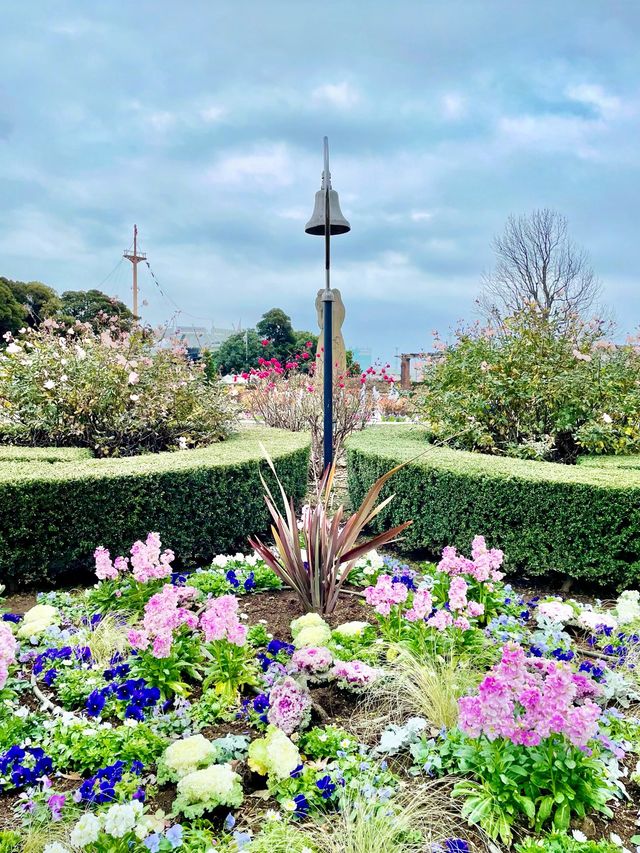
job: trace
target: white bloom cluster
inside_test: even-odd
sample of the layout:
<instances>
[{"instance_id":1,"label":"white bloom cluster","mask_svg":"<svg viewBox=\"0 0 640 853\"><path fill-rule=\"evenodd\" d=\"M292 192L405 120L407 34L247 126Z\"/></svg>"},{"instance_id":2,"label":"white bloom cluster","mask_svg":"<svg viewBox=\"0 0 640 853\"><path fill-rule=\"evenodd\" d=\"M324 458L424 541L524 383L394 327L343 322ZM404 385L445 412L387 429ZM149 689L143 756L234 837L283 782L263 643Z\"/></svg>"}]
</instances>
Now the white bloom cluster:
<instances>
[{"instance_id":1,"label":"white bloom cluster","mask_svg":"<svg viewBox=\"0 0 640 853\"><path fill-rule=\"evenodd\" d=\"M575 617L575 610L571 605L559 599L553 599L540 602L536 610L536 614L549 619L553 622L563 624L571 620Z\"/></svg>"},{"instance_id":2,"label":"white bloom cluster","mask_svg":"<svg viewBox=\"0 0 640 853\"><path fill-rule=\"evenodd\" d=\"M211 565L217 568L225 568L230 563L242 563L252 567L262 560L255 552L247 555L245 555L239 552L234 555L218 555L213 558Z\"/></svg>"},{"instance_id":3,"label":"white bloom cluster","mask_svg":"<svg viewBox=\"0 0 640 853\"><path fill-rule=\"evenodd\" d=\"M578 618L580 626L594 632L600 626L616 628L619 623L612 612L600 612L584 607Z\"/></svg>"},{"instance_id":4,"label":"white bloom cluster","mask_svg":"<svg viewBox=\"0 0 640 853\"><path fill-rule=\"evenodd\" d=\"M362 621L349 621L351 622L343 623L334 629L333 633L345 637L354 637L359 636L369 627L371 627L370 623Z\"/></svg>"},{"instance_id":5,"label":"white bloom cluster","mask_svg":"<svg viewBox=\"0 0 640 853\"><path fill-rule=\"evenodd\" d=\"M354 569L361 570L366 576L373 575L385 566L384 561L381 555L375 550L357 560L354 566Z\"/></svg>"},{"instance_id":6,"label":"white bloom cluster","mask_svg":"<svg viewBox=\"0 0 640 853\"><path fill-rule=\"evenodd\" d=\"M640 619L640 592L636 590L626 590L618 597L615 610L619 623L624 624Z\"/></svg>"},{"instance_id":7,"label":"white bloom cluster","mask_svg":"<svg viewBox=\"0 0 640 853\"><path fill-rule=\"evenodd\" d=\"M70 842L75 847L83 848L98 841L101 831L113 838L122 838L131 832L137 829L138 821L142 817L144 808L141 802L135 801L129 803L121 804L113 804L106 812L96 815L90 812L83 814L74 827L70 835Z\"/></svg>"}]
</instances>

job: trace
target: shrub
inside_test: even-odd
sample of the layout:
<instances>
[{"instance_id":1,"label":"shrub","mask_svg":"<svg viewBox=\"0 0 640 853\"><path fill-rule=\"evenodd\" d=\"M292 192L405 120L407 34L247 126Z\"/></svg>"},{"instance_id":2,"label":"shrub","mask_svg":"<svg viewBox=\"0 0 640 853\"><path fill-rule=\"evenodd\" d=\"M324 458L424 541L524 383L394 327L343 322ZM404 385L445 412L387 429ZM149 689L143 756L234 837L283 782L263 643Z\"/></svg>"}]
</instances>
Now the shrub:
<instances>
[{"instance_id":1,"label":"shrub","mask_svg":"<svg viewBox=\"0 0 640 853\"><path fill-rule=\"evenodd\" d=\"M189 362L181 349L154 349L147 335L141 331L128 334L113 330L96 334L85 324L77 324L66 331L47 320L39 330L29 330L15 340L10 337L7 348L0 356L0 441L23 445L47 445L88 447L99 456L125 456L188 447L204 446L226 438L233 424L233 408L224 388L207 380L202 366Z\"/></svg>"},{"instance_id":2,"label":"shrub","mask_svg":"<svg viewBox=\"0 0 640 853\"><path fill-rule=\"evenodd\" d=\"M268 512L262 497L261 467L270 479L268 467L262 464L261 442L267 447L283 485L298 504L305 495L310 442L304 434L295 435L265 428L242 431L225 442L206 448L117 459L84 459L50 462L41 461L43 450L34 451L37 461L28 464L18 461L0 461L0 503L12 510L0 516L0 576L15 585L54 578L62 572L80 572L93 568L93 551L99 543L114 553L123 553L151 528L159 532L165 545L173 550L182 564L196 561L207 565L216 553L232 553L245 547L248 535L263 534L268 530Z\"/></svg>"},{"instance_id":3,"label":"shrub","mask_svg":"<svg viewBox=\"0 0 640 853\"><path fill-rule=\"evenodd\" d=\"M453 345L439 344L443 356L429 361L425 373L425 394L422 408L433 437L462 449L532 458L571 462L581 453L620 454L636 452L640 449L640 389L637 378L640 367L640 351L633 340L620 347L604 340L603 325L597 321L587 325L574 320L565 328L550 320L538 308L529 307L506 319L500 329L475 327L458 330Z\"/></svg>"},{"instance_id":4,"label":"shrub","mask_svg":"<svg viewBox=\"0 0 640 853\"><path fill-rule=\"evenodd\" d=\"M496 457L431 446L425 443L425 429L415 426L380 426L351 437L347 443L349 492L352 502L357 506L369 486L395 463L410 462L396 474L390 488L396 498L375 518L374 529L380 530L411 517L414 523L404 534L401 544L404 549L426 549L434 554L450 543L465 551L478 531L485 533L490 546L501 548L508 556L508 569L520 568L535 576L555 571L605 584L620 584L637 579L640 574L640 473L633 468L625 469L607 464L570 466Z\"/></svg>"}]
</instances>

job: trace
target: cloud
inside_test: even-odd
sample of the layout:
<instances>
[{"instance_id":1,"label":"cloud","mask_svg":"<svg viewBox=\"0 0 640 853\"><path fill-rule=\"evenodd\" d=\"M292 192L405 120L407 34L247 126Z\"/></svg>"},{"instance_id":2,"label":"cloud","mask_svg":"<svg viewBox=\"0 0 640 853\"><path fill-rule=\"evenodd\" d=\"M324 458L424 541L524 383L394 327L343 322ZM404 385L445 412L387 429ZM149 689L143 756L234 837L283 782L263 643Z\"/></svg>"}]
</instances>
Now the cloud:
<instances>
[{"instance_id":1,"label":"cloud","mask_svg":"<svg viewBox=\"0 0 640 853\"><path fill-rule=\"evenodd\" d=\"M313 99L317 102L331 105L341 109L347 109L356 105L360 100L360 93L351 85L347 81L335 84L328 84L322 85L314 89L312 93Z\"/></svg>"},{"instance_id":2,"label":"cloud","mask_svg":"<svg viewBox=\"0 0 640 853\"><path fill-rule=\"evenodd\" d=\"M467 103L464 97L457 93L453 92L443 95L441 102L442 114L446 119L455 120L462 118L467 113Z\"/></svg>"},{"instance_id":3,"label":"cloud","mask_svg":"<svg viewBox=\"0 0 640 853\"><path fill-rule=\"evenodd\" d=\"M1 230L0 245L0 253L6 256L19 257L43 261L68 260L72 258L80 259L87 256L90 251L77 228L67 225L58 219L32 207L26 207L13 212L10 223L6 222Z\"/></svg>"},{"instance_id":4,"label":"cloud","mask_svg":"<svg viewBox=\"0 0 640 853\"><path fill-rule=\"evenodd\" d=\"M222 155L218 160L206 173L206 180L212 184L241 188L250 188L285 187L293 183L294 164L288 148L283 144L274 144L256 148L250 152L234 154L230 153Z\"/></svg>"},{"instance_id":5,"label":"cloud","mask_svg":"<svg viewBox=\"0 0 640 853\"><path fill-rule=\"evenodd\" d=\"M199 114L202 119L205 123L213 123L219 121L225 114L225 109L219 106L212 105L200 109Z\"/></svg>"},{"instance_id":6,"label":"cloud","mask_svg":"<svg viewBox=\"0 0 640 853\"><path fill-rule=\"evenodd\" d=\"M569 99L595 108L597 114L603 118L608 119L613 119L623 114L624 110L622 101L619 97L607 93L602 86L598 85L586 84L572 85L567 87L566 91L566 95Z\"/></svg>"}]
</instances>

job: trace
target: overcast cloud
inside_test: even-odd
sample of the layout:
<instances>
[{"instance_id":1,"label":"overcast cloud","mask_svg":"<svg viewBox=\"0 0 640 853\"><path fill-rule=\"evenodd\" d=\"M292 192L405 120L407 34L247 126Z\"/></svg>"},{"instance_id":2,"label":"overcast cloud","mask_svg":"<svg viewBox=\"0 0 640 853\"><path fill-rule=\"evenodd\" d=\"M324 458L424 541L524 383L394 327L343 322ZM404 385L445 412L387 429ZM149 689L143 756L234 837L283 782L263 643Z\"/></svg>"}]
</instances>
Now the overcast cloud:
<instances>
[{"instance_id":1,"label":"overcast cloud","mask_svg":"<svg viewBox=\"0 0 640 853\"><path fill-rule=\"evenodd\" d=\"M61 290L100 286L130 302L130 264L119 260L135 221L165 299L147 272L141 272L145 321L248 326L273 305L287 309L298 328L315 328L314 293L322 284L322 242L304 235L322 169L322 135L330 135L333 182L353 232L334 241L334 280L347 306L346 337L349 346L369 346L381 357L428 347L433 327L445 332L461 318L473 319L481 274L492 265L491 241L508 215L550 205L567 216L574 239L586 247L623 333L640 323L638 211L640 198L640 4L634 0L422 0L348 0L313 3L308 0L171 0L50 0L4 0L0 8L0 275L27 280L39 279Z\"/></svg>"}]
</instances>

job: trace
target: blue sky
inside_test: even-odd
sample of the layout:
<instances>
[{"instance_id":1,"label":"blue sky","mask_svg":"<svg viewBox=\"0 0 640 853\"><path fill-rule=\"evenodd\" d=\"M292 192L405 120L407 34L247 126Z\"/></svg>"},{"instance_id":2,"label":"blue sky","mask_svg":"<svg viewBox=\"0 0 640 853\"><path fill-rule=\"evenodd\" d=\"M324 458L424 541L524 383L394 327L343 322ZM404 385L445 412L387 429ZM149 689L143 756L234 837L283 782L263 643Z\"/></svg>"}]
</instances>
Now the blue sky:
<instances>
[{"instance_id":1,"label":"blue sky","mask_svg":"<svg viewBox=\"0 0 640 853\"><path fill-rule=\"evenodd\" d=\"M303 234L322 169L322 135L330 135L333 181L353 232L334 241L334 285L340 288L347 308L345 335L349 346L369 346L383 358L429 346L431 329L446 330L462 318L472 319L482 273L492 265L491 241L509 215L549 205L567 216L573 238L587 248L603 286L603 298L625 333L640 322L639 247L640 167L640 4L634 0L397 0L348 0L313 3L306 0L172 0L90 0L4 0L0 8L0 275L45 281L60 290L100 286L129 301L130 265L119 260L135 221L165 299L147 273L141 272L143 318L154 325L176 317L180 324L252 325L270 306L284 307L299 328L315 328L314 293L322 284L322 241Z\"/></svg>"}]
</instances>

